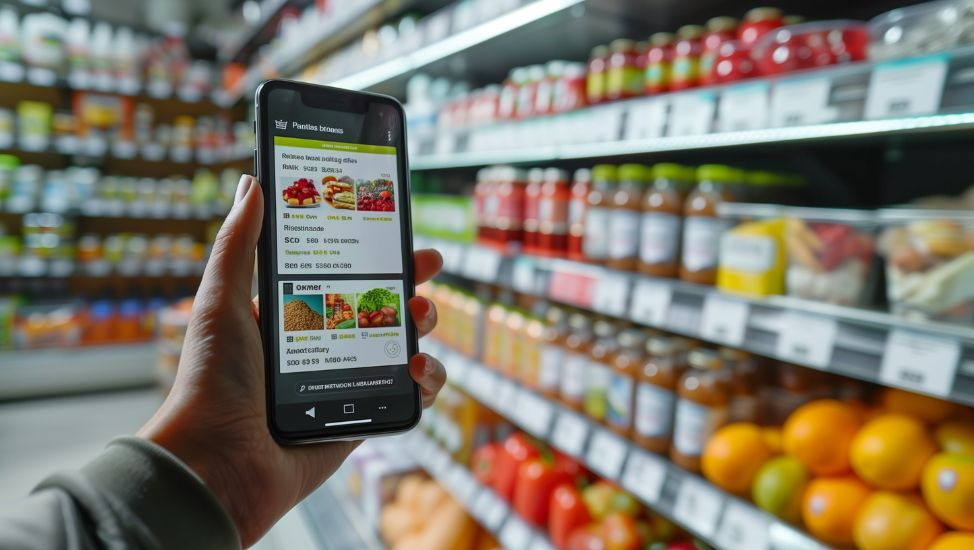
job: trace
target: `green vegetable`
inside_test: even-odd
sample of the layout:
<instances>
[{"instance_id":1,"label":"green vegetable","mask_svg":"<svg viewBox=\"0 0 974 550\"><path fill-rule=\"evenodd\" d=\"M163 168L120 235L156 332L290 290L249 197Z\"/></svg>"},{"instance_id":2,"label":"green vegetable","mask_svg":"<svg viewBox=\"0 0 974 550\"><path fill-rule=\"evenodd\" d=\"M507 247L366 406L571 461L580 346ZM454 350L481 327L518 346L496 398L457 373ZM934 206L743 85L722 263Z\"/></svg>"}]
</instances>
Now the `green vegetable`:
<instances>
[{"instance_id":1,"label":"green vegetable","mask_svg":"<svg viewBox=\"0 0 974 550\"><path fill-rule=\"evenodd\" d=\"M335 326L335 329L346 329L355 328L356 324L355 319L349 319L343 321Z\"/></svg>"},{"instance_id":2,"label":"green vegetable","mask_svg":"<svg viewBox=\"0 0 974 550\"><path fill-rule=\"evenodd\" d=\"M373 312L378 311L381 307L386 306L394 307L398 312L399 302L399 296L383 288L376 288L358 296L357 306L359 311L364 311Z\"/></svg>"}]
</instances>

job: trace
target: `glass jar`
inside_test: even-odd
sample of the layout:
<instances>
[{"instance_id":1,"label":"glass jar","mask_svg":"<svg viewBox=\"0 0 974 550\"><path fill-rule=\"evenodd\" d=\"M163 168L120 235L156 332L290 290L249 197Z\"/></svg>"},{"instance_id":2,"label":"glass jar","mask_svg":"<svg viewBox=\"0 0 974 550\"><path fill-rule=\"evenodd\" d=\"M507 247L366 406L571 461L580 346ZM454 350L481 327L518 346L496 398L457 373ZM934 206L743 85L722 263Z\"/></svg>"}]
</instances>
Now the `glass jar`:
<instances>
[{"instance_id":1,"label":"glass jar","mask_svg":"<svg viewBox=\"0 0 974 550\"><path fill-rule=\"evenodd\" d=\"M508 309L504 322L506 348L501 351L501 372L512 378L517 378L524 358L525 338L524 329L526 322L526 312L519 308L513 307Z\"/></svg>"},{"instance_id":2,"label":"glass jar","mask_svg":"<svg viewBox=\"0 0 974 550\"><path fill-rule=\"evenodd\" d=\"M584 168L575 171L571 188L568 209L568 226L567 257L572 260L579 261L585 260L583 245L585 230L585 215L587 208L588 195L591 187L592 175L591 170Z\"/></svg>"},{"instance_id":3,"label":"glass jar","mask_svg":"<svg viewBox=\"0 0 974 550\"><path fill-rule=\"evenodd\" d=\"M688 172L684 166L671 163L659 163L652 168L653 184L643 197L638 269L641 273L658 277L677 277L679 269L679 256L684 204L685 199L690 190L691 182L686 179Z\"/></svg>"},{"instance_id":4,"label":"glass jar","mask_svg":"<svg viewBox=\"0 0 974 550\"><path fill-rule=\"evenodd\" d=\"M494 213L488 211L488 206L495 207L497 202L490 203L490 198L493 193L493 181L491 178L491 168L483 168L477 171L476 179L476 183L474 187L474 206L476 225L476 233L478 241L488 241L493 240L492 229L492 218Z\"/></svg>"},{"instance_id":5,"label":"glass jar","mask_svg":"<svg viewBox=\"0 0 974 550\"><path fill-rule=\"evenodd\" d=\"M713 433L727 422L730 393L727 374L723 362L717 352L702 347L690 352L688 356L689 369L682 375L677 386L677 400L673 436L673 444L670 450L670 458L677 465L691 472L699 472L702 452Z\"/></svg>"},{"instance_id":6,"label":"glass jar","mask_svg":"<svg viewBox=\"0 0 974 550\"><path fill-rule=\"evenodd\" d=\"M565 351L559 383L559 393L561 401L566 407L578 411L583 409L585 393L585 375L589 361L589 357L593 340L592 324L588 316L581 313L573 313L569 319L569 331L564 340Z\"/></svg>"},{"instance_id":7,"label":"glass jar","mask_svg":"<svg viewBox=\"0 0 974 550\"><path fill-rule=\"evenodd\" d=\"M721 16L712 18L706 22L706 31L702 39L702 50L700 58L700 81L702 85L709 85L714 83L712 74L720 48L722 44L736 39L738 22L735 18Z\"/></svg>"},{"instance_id":8,"label":"glass jar","mask_svg":"<svg viewBox=\"0 0 974 550\"><path fill-rule=\"evenodd\" d=\"M623 164L618 168L619 185L612 194L610 201L611 210L609 224L608 258L606 264L609 268L624 270L634 270L638 259L641 210L646 181L649 179L648 168L639 164Z\"/></svg>"},{"instance_id":9,"label":"glass jar","mask_svg":"<svg viewBox=\"0 0 974 550\"><path fill-rule=\"evenodd\" d=\"M495 240L501 244L505 245L522 241L525 186L526 175L523 170L510 167L497 167L495 188L496 204L495 227Z\"/></svg>"},{"instance_id":10,"label":"glass jar","mask_svg":"<svg viewBox=\"0 0 974 550\"><path fill-rule=\"evenodd\" d=\"M608 61L610 50L608 46L602 45L594 47L590 54L586 79L586 98L588 104L596 104L600 103L606 99L606 81Z\"/></svg>"},{"instance_id":11,"label":"glass jar","mask_svg":"<svg viewBox=\"0 0 974 550\"><path fill-rule=\"evenodd\" d=\"M674 47L672 78L671 89L675 91L698 86L700 82L700 58L703 46L703 27L696 25L685 25L677 30L677 41Z\"/></svg>"},{"instance_id":12,"label":"glass jar","mask_svg":"<svg viewBox=\"0 0 974 550\"><path fill-rule=\"evenodd\" d=\"M541 338L539 371L537 378L537 389L541 394L550 399L558 399L563 364L567 346L566 339L569 333L566 310L556 306L549 306L545 314L544 330Z\"/></svg>"},{"instance_id":13,"label":"glass jar","mask_svg":"<svg viewBox=\"0 0 974 550\"><path fill-rule=\"evenodd\" d=\"M750 10L745 14L744 20L737 29L737 38L745 48L751 48L762 36L771 31L784 25L784 20L781 10L771 7L758 7Z\"/></svg>"},{"instance_id":14,"label":"glass jar","mask_svg":"<svg viewBox=\"0 0 974 550\"><path fill-rule=\"evenodd\" d=\"M616 337L619 327L607 320L601 319L594 322L593 329L595 337L589 351L589 360L585 370L585 385L583 405L583 410L589 417L597 422L604 422L606 415L608 390L611 379L612 359L618 347Z\"/></svg>"},{"instance_id":15,"label":"glass jar","mask_svg":"<svg viewBox=\"0 0 974 550\"><path fill-rule=\"evenodd\" d=\"M611 199L617 185L618 175L616 167L611 165L595 165L592 170L592 183L587 198L584 226L583 250L586 261L600 264L607 261L609 252L609 225L612 212Z\"/></svg>"},{"instance_id":16,"label":"glass jar","mask_svg":"<svg viewBox=\"0 0 974 550\"><path fill-rule=\"evenodd\" d=\"M633 427L633 439L639 446L656 453L665 454L669 452L671 442L676 400L676 387L686 367L681 353L673 339L661 336L650 337L646 344L646 358L637 374L637 381Z\"/></svg>"},{"instance_id":17,"label":"glass jar","mask_svg":"<svg viewBox=\"0 0 974 550\"><path fill-rule=\"evenodd\" d=\"M546 75L545 67L542 65L533 65L526 68L526 77L524 82L519 88L517 98L517 104L515 110L515 119L521 119L529 118L536 115L535 109L537 93Z\"/></svg>"},{"instance_id":18,"label":"glass jar","mask_svg":"<svg viewBox=\"0 0 974 550\"><path fill-rule=\"evenodd\" d=\"M617 39L610 44L611 54L608 60L606 80L605 99L611 101L629 98L641 95L643 88L643 75L638 66L638 50L634 41L626 39Z\"/></svg>"},{"instance_id":19,"label":"glass jar","mask_svg":"<svg viewBox=\"0 0 974 550\"><path fill-rule=\"evenodd\" d=\"M538 389L538 382L541 365L541 359L544 333L545 329L544 313L548 305L545 301L538 301L525 318L522 354L519 367L519 378L523 384L532 389Z\"/></svg>"},{"instance_id":20,"label":"glass jar","mask_svg":"<svg viewBox=\"0 0 974 550\"><path fill-rule=\"evenodd\" d=\"M717 205L725 201L733 201L730 189L734 183L734 169L723 165L703 165L697 168L697 186L690 194L684 204L684 226L681 255L680 278L693 283L713 285L716 280L720 240L722 235L729 225L719 218L717 212Z\"/></svg>"},{"instance_id":21,"label":"glass jar","mask_svg":"<svg viewBox=\"0 0 974 550\"><path fill-rule=\"evenodd\" d=\"M551 114L554 112L554 107L556 84L562 77L566 63L565 61L554 60L547 63L544 67L544 73L539 82L536 89L533 113L536 116Z\"/></svg>"},{"instance_id":22,"label":"glass jar","mask_svg":"<svg viewBox=\"0 0 974 550\"><path fill-rule=\"evenodd\" d=\"M538 220L537 253L549 256L563 256L567 246L568 230L568 213L570 196L568 174L563 170L555 168L549 168L544 171L542 186L538 204Z\"/></svg>"},{"instance_id":23,"label":"glass jar","mask_svg":"<svg viewBox=\"0 0 974 550\"><path fill-rule=\"evenodd\" d=\"M644 350L646 339L646 331L632 328L620 332L618 338L618 350L611 362L611 370L606 399L606 409L605 422L611 431L623 437L630 437L633 423L634 405L636 379L645 359Z\"/></svg>"},{"instance_id":24,"label":"glass jar","mask_svg":"<svg viewBox=\"0 0 974 550\"><path fill-rule=\"evenodd\" d=\"M556 113L567 112L582 108L586 105L586 66L582 63L565 63L562 70L561 77L556 81L552 109Z\"/></svg>"},{"instance_id":25,"label":"glass jar","mask_svg":"<svg viewBox=\"0 0 974 550\"><path fill-rule=\"evenodd\" d=\"M730 374L729 383L731 396L728 408L729 422L744 422L759 423L763 418L760 408L764 379L760 359L752 354L734 348L720 348L720 354L726 365Z\"/></svg>"},{"instance_id":26,"label":"glass jar","mask_svg":"<svg viewBox=\"0 0 974 550\"><path fill-rule=\"evenodd\" d=\"M645 56L644 79L644 94L656 94L669 91L672 79L672 67L675 39L671 33L661 32L650 35L649 46Z\"/></svg>"},{"instance_id":27,"label":"glass jar","mask_svg":"<svg viewBox=\"0 0 974 550\"><path fill-rule=\"evenodd\" d=\"M497 118L501 120L512 120L516 118L518 100L520 89L527 81L527 70L522 67L518 67L511 70L501 89L497 105Z\"/></svg>"},{"instance_id":28,"label":"glass jar","mask_svg":"<svg viewBox=\"0 0 974 550\"><path fill-rule=\"evenodd\" d=\"M505 321L507 313L507 308L499 302L494 302L487 308L484 335L483 363L489 368L498 371L502 371L502 350L508 349L507 345Z\"/></svg>"},{"instance_id":29,"label":"glass jar","mask_svg":"<svg viewBox=\"0 0 974 550\"><path fill-rule=\"evenodd\" d=\"M538 227L539 203L544 176L544 169L540 168L531 168L527 173L527 184L525 187L523 218L523 249L525 253L530 254L536 253L538 248Z\"/></svg>"}]
</instances>

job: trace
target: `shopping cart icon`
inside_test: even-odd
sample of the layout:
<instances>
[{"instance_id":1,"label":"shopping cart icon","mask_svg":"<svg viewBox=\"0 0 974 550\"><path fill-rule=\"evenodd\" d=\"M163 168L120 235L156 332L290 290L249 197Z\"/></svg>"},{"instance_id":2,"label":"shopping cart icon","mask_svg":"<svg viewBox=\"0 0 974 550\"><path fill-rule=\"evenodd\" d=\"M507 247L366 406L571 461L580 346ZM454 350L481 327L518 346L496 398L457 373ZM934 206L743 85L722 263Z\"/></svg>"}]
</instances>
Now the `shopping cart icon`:
<instances>
[{"instance_id":1,"label":"shopping cart icon","mask_svg":"<svg viewBox=\"0 0 974 550\"><path fill-rule=\"evenodd\" d=\"M287 121L283 120L275 120L275 125L276 129L281 130L286 130L287 128Z\"/></svg>"}]
</instances>

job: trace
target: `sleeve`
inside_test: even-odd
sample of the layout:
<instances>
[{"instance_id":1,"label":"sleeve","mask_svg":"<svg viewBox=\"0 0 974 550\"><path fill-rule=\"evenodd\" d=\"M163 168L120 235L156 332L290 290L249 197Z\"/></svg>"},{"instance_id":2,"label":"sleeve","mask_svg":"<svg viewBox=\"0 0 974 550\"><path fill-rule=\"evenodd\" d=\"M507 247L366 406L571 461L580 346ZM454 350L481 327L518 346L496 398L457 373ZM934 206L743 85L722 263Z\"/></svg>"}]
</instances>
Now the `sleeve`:
<instances>
[{"instance_id":1,"label":"sleeve","mask_svg":"<svg viewBox=\"0 0 974 550\"><path fill-rule=\"evenodd\" d=\"M139 438L127 437L114 440L100 456L77 472L55 474L38 485L31 496L7 510L0 511L0 547L6 550L63 549L77 550L100 549L238 549L241 545L235 527L224 509L192 471L164 449Z\"/></svg>"}]
</instances>

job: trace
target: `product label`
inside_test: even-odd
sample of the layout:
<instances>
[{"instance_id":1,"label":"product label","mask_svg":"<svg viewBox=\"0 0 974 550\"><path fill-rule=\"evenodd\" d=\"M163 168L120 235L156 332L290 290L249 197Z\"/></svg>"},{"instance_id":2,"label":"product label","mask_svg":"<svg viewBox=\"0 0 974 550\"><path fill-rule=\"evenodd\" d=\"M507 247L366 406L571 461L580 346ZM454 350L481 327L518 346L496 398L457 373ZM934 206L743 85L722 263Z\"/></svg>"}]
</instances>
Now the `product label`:
<instances>
[{"instance_id":1,"label":"product label","mask_svg":"<svg viewBox=\"0 0 974 550\"><path fill-rule=\"evenodd\" d=\"M558 200L548 197L539 200L538 207L538 214L539 228L542 233L551 234L563 234L567 233L568 216L568 203L564 200Z\"/></svg>"},{"instance_id":2,"label":"product label","mask_svg":"<svg viewBox=\"0 0 974 550\"><path fill-rule=\"evenodd\" d=\"M673 439L674 446L681 454L689 456L700 456L704 446L714 431L724 424L727 419L727 410L723 408L712 408L684 399L679 399L677 403Z\"/></svg>"},{"instance_id":3,"label":"product label","mask_svg":"<svg viewBox=\"0 0 974 550\"><path fill-rule=\"evenodd\" d=\"M609 221L609 231L608 254L610 259L623 259L636 257L638 252L640 215L638 211L617 209L612 211Z\"/></svg>"},{"instance_id":4,"label":"product label","mask_svg":"<svg viewBox=\"0 0 974 550\"><path fill-rule=\"evenodd\" d=\"M553 391L558 389L560 381L561 367L565 354L564 349L556 345L543 345L541 350L540 367L538 378L538 382L539 388L543 391Z\"/></svg>"},{"instance_id":5,"label":"product label","mask_svg":"<svg viewBox=\"0 0 974 550\"><path fill-rule=\"evenodd\" d=\"M640 245L640 260L647 264L666 264L674 261L677 255L681 236L682 218L676 215L659 212L646 212L642 218Z\"/></svg>"},{"instance_id":6,"label":"product label","mask_svg":"<svg viewBox=\"0 0 974 550\"><path fill-rule=\"evenodd\" d=\"M654 385L646 383L642 383L637 386L634 422L635 431L642 437L655 438L666 438L672 433L675 402L675 397L674 393Z\"/></svg>"},{"instance_id":7,"label":"product label","mask_svg":"<svg viewBox=\"0 0 974 550\"><path fill-rule=\"evenodd\" d=\"M647 86L658 87L668 87L671 79L671 67L670 63L662 62L648 64L645 75Z\"/></svg>"},{"instance_id":8,"label":"product label","mask_svg":"<svg viewBox=\"0 0 974 550\"><path fill-rule=\"evenodd\" d=\"M585 256L590 259L599 260L603 260L608 257L609 233L609 223L611 210L599 207L588 207L585 213L583 249Z\"/></svg>"},{"instance_id":9,"label":"product label","mask_svg":"<svg viewBox=\"0 0 974 550\"><path fill-rule=\"evenodd\" d=\"M714 269L717 265L721 236L728 227L728 222L714 218L706 217L690 217L685 220L685 227L683 235L682 262L685 269L692 272Z\"/></svg>"},{"instance_id":10,"label":"product label","mask_svg":"<svg viewBox=\"0 0 974 550\"><path fill-rule=\"evenodd\" d=\"M562 397L570 400L579 401L583 399L585 391L586 376L585 371L589 362L587 356L577 353L566 352L564 358L562 375L560 381L560 389Z\"/></svg>"},{"instance_id":11,"label":"product label","mask_svg":"<svg viewBox=\"0 0 974 550\"><path fill-rule=\"evenodd\" d=\"M606 414L606 408L607 394L611 376L611 369L606 365L597 361L589 361L585 374L585 398L584 407L587 414L591 417L597 420L601 420L605 418Z\"/></svg>"},{"instance_id":12,"label":"product label","mask_svg":"<svg viewBox=\"0 0 974 550\"><path fill-rule=\"evenodd\" d=\"M768 272L774 267L777 249L776 242L772 238L761 236L746 236L727 233L722 236L720 243L720 261L723 269L733 270L755 274Z\"/></svg>"},{"instance_id":13,"label":"product label","mask_svg":"<svg viewBox=\"0 0 974 550\"><path fill-rule=\"evenodd\" d=\"M633 380L629 377L613 371L610 376L607 397L607 406L606 417L607 421L617 427L625 429L629 428L632 424L633 404Z\"/></svg>"},{"instance_id":14,"label":"product label","mask_svg":"<svg viewBox=\"0 0 974 550\"><path fill-rule=\"evenodd\" d=\"M643 72L634 67L621 67L608 70L607 81L607 91L609 95L624 96L640 95L642 92L643 76Z\"/></svg>"},{"instance_id":15,"label":"product label","mask_svg":"<svg viewBox=\"0 0 974 550\"><path fill-rule=\"evenodd\" d=\"M569 224L580 224L584 222L584 217L587 205L585 201L581 199L576 199L574 198L569 201L568 210L568 220Z\"/></svg>"}]
</instances>

